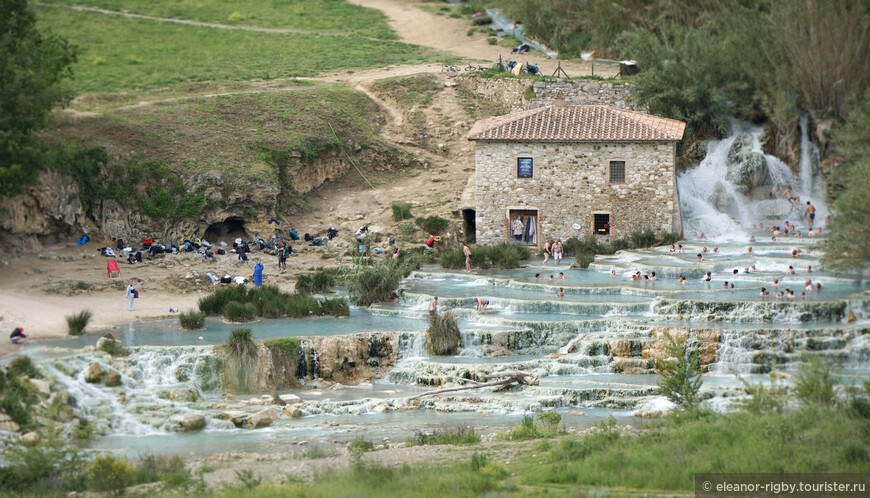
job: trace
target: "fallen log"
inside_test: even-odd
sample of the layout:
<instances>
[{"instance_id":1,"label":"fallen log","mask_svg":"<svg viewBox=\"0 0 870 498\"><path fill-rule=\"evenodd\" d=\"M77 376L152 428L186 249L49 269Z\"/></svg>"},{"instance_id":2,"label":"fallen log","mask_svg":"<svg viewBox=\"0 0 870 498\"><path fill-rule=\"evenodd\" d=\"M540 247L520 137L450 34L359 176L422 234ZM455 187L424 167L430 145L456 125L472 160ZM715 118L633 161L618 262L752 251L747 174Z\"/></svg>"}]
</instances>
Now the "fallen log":
<instances>
[{"instance_id":1,"label":"fallen log","mask_svg":"<svg viewBox=\"0 0 870 498\"><path fill-rule=\"evenodd\" d=\"M409 397L408 400L417 399L426 396L445 393L492 387L508 386L512 384L525 385L537 385L539 382L537 378L524 372L513 371L511 372L502 372L488 375L484 377L485 380L499 378L502 380L480 383L476 383L472 385L460 386L429 391Z\"/></svg>"}]
</instances>

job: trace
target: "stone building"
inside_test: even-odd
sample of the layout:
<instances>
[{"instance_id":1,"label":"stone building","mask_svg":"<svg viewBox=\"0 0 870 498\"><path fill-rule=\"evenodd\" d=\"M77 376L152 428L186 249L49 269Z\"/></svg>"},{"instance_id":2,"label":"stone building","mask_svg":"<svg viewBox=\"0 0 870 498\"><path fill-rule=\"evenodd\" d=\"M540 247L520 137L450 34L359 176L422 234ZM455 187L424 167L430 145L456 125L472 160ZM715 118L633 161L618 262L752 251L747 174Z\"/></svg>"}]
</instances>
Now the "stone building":
<instances>
[{"instance_id":1,"label":"stone building","mask_svg":"<svg viewBox=\"0 0 870 498\"><path fill-rule=\"evenodd\" d=\"M514 239L514 229L521 229L520 240L530 245L541 245L544 239L582 238L593 235L621 238L635 231L648 228L658 232L681 232L681 214L675 174L676 145L683 135L686 123L634 111L598 105L566 105L558 101L554 106L543 107L477 121L466 137L475 142L474 212L465 211L467 226L474 227L477 243L488 244Z\"/></svg>"}]
</instances>

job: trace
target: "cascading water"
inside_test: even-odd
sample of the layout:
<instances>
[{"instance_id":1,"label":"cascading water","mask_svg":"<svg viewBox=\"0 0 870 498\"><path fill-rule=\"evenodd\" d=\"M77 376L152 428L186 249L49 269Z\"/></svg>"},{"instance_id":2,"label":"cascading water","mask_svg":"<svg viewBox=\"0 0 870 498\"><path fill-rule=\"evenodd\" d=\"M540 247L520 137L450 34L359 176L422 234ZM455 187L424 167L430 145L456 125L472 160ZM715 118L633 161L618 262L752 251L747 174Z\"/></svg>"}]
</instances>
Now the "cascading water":
<instances>
[{"instance_id":1,"label":"cascading water","mask_svg":"<svg viewBox=\"0 0 870 498\"><path fill-rule=\"evenodd\" d=\"M710 239L729 241L744 240L749 229L755 224L781 225L787 220L805 230L807 226L804 216L805 202L810 200L816 208L816 226L822 224L827 214L818 165L818 154L809 137L805 115L801 120L801 138L800 176L796 177L790 168L779 159L762 151L760 140L764 132L762 127L746 123L733 123L731 136L721 140L708 141L706 157L695 167L689 169L677 177L684 223L684 234L693 239L703 233ZM772 197L771 192L777 186L783 191L790 186L797 200L793 203L781 197Z\"/></svg>"}]
</instances>

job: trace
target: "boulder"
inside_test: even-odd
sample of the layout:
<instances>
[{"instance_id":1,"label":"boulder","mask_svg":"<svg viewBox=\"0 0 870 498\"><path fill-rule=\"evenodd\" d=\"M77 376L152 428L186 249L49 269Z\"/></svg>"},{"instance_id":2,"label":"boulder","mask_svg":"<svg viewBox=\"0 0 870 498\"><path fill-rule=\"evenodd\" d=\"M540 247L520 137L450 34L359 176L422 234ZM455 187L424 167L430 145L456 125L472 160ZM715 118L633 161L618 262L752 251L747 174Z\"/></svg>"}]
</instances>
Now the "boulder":
<instances>
[{"instance_id":1,"label":"boulder","mask_svg":"<svg viewBox=\"0 0 870 498\"><path fill-rule=\"evenodd\" d=\"M21 442L29 444L35 444L40 440L39 435L35 432L27 432L21 436Z\"/></svg>"},{"instance_id":2,"label":"boulder","mask_svg":"<svg viewBox=\"0 0 870 498\"><path fill-rule=\"evenodd\" d=\"M185 413L183 414L177 414L170 417L169 422L177 432L188 432L200 430L205 427L205 419L203 415L194 413Z\"/></svg>"},{"instance_id":3,"label":"boulder","mask_svg":"<svg viewBox=\"0 0 870 498\"><path fill-rule=\"evenodd\" d=\"M30 383L41 393L47 395L51 395L50 387L49 383L43 380L39 379L29 379Z\"/></svg>"},{"instance_id":4,"label":"boulder","mask_svg":"<svg viewBox=\"0 0 870 498\"><path fill-rule=\"evenodd\" d=\"M13 421L11 417L3 412L0 412L0 430L10 432L17 432L20 428L18 424Z\"/></svg>"},{"instance_id":5,"label":"boulder","mask_svg":"<svg viewBox=\"0 0 870 498\"><path fill-rule=\"evenodd\" d=\"M728 156L728 164L739 164L745 157L745 155L751 151L752 137L749 133L742 133L736 137L736 138L729 149Z\"/></svg>"},{"instance_id":6,"label":"boulder","mask_svg":"<svg viewBox=\"0 0 870 498\"><path fill-rule=\"evenodd\" d=\"M289 405L285 405L282 409L282 413L286 416L293 418L302 418L303 414L302 410L297 407Z\"/></svg>"},{"instance_id":7,"label":"boulder","mask_svg":"<svg viewBox=\"0 0 870 498\"><path fill-rule=\"evenodd\" d=\"M121 386L121 374L115 370L110 369L106 371L106 375L105 386L108 387L117 387Z\"/></svg>"},{"instance_id":8,"label":"boulder","mask_svg":"<svg viewBox=\"0 0 870 498\"><path fill-rule=\"evenodd\" d=\"M248 413L238 410L231 410L220 413L220 418L231 421L236 427L242 427L248 420Z\"/></svg>"},{"instance_id":9,"label":"boulder","mask_svg":"<svg viewBox=\"0 0 870 498\"><path fill-rule=\"evenodd\" d=\"M104 372L103 368L99 364L95 363L91 363L84 373L84 380L88 383L93 383L91 384L101 383Z\"/></svg>"},{"instance_id":10,"label":"boulder","mask_svg":"<svg viewBox=\"0 0 870 498\"><path fill-rule=\"evenodd\" d=\"M269 408L256 413L248 418L248 425L252 428L257 428L269 426L273 421L278 419L278 416L273 409Z\"/></svg>"},{"instance_id":11,"label":"boulder","mask_svg":"<svg viewBox=\"0 0 870 498\"><path fill-rule=\"evenodd\" d=\"M177 402L196 402L199 398L198 392L193 388L189 387L184 388L179 388L170 390L169 395L169 400Z\"/></svg>"},{"instance_id":12,"label":"boulder","mask_svg":"<svg viewBox=\"0 0 870 498\"><path fill-rule=\"evenodd\" d=\"M281 394L283 395L279 395L279 399L283 401L288 404L293 404L302 402L301 398L299 396L292 394Z\"/></svg>"},{"instance_id":13,"label":"boulder","mask_svg":"<svg viewBox=\"0 0 870 498\"><path fill-rule=\"evenodd\" d=\"M733 218L739 218L739 209L737 201L725 188L721 182L717 182L714 187L712 203L717 210L723 213L727 214Z\"/></svg>"}]
</instances>

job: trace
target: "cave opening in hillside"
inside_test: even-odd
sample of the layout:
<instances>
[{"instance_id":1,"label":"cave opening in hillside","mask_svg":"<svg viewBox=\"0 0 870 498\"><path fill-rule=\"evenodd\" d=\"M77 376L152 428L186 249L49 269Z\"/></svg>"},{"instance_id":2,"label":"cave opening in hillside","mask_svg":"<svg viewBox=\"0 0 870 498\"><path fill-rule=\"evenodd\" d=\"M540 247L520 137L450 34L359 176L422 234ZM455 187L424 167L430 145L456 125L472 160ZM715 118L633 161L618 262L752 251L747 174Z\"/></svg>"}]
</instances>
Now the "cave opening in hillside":
<instances>
[{"instance_id":1,"label":"cave opening in hillside","mask_svg":"<svg viewBox=\"0 0 870 498\"><path fill-rule=\"evenodd\" d=\"M223 240L228 242L236 238L240 237L245 239L249 238L245 225L245 220L240 217L228 217L223 221L210 224L205 233L204 238L210 242L215 242Z\"/></svg>"}]
</instances>

